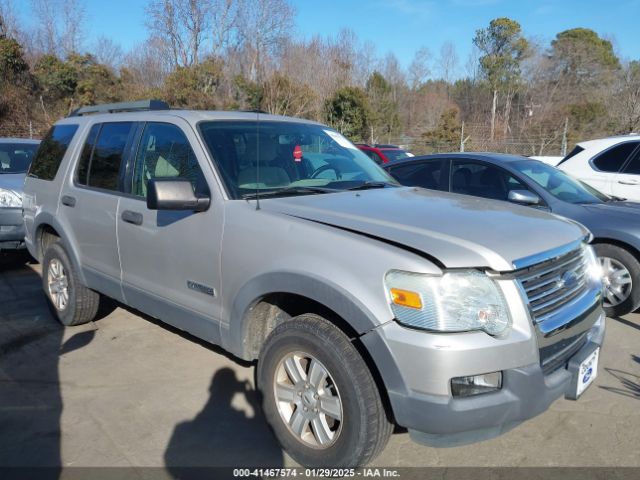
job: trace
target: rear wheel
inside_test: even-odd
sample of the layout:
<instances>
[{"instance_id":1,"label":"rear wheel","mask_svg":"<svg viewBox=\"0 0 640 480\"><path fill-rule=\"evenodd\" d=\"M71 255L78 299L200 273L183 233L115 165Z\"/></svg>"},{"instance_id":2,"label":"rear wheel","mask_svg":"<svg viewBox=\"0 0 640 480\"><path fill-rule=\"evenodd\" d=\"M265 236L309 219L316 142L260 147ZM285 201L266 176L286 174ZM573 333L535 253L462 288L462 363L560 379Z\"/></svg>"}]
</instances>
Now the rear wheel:
<instances>
[{"instance_id":1,"label":"rear wheel","mask_svg":"<svg viewBox=\"0 0 640 480\"><path fill-rule=\"evenodd\" d=\"M640 305L640 262L627 250L611 244L595 244L594 247L603 273L603 291L604 295L603 304L606 314L610 317L618 317L635 311Z\"/></svg>"},{"instance_id":2,"label":"rear wheel","mask_svg":"<svg viewBox=\"0 0 640 480\"><path fill-rule=\"evenodd\" d=\"M62 244L58 240L48 244L43 260L43 270L42 275L43 287L52 311L62 324L68 326L80 325L93 320L97 313L100 301L100 295L82 284Z\"/></svg>"},{"instance_id":3,"label":"rear wheel","mask_svg":"<svg viewBox=\"0 0 640 480\"><path fill-rule=\"evenodd\" d=\"M328 321L316 315L305 314L284 322L269 335L262 350L258 365L258 384L262 394L265 415L279 441L295 461L305 466L328 467L353 467L368 463L385 448L392 430L392 424L388 419L375 382L363 359L344 333Z\"/></svg>"}]
</instances>

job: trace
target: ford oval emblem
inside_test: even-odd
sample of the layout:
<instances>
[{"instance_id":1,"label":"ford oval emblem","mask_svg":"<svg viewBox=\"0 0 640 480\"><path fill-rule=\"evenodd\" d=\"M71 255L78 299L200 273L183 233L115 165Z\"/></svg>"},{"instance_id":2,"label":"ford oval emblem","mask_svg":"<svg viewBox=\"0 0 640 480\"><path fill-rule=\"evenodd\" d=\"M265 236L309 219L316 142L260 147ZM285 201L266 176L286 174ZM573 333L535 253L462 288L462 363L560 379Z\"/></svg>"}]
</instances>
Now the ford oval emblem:
<instances>
[{"instance_id":1,"label":"ford oval emblem","mask_svg":"<svg viewBox=\"0 0 640 480\"><path fill-rule=\"evenodd\" d=\"M593 368L591 366L585 373L582 380L583 384L587 383L591 377L593 372Z\"/></svg>"},{"instance_id":2,"label":"ford oval emblem","mask_svg":"<svg viewBox=\"0 0 640 480\"><path fill-rule=\"evenodd\" d=\"M560 288L565 287L571 288L575 286L578 282L578 278L577 274L573 271L565 271L562 275L558 283Z\"/></svg>"}]
</instances>

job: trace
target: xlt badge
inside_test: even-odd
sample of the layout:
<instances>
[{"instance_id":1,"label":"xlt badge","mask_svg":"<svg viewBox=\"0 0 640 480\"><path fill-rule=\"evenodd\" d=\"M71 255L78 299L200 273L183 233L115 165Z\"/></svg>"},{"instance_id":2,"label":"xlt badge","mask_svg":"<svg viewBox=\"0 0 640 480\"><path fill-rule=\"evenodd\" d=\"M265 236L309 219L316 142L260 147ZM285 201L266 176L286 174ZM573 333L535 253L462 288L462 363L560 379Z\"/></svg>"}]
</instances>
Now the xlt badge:
<instances>
[{"instance_id":1,"label":"xlt badge","mask_svg":"<svg viewBox=\"0 0 640 480\"><path fill-rule=\"evenodd\" d=\"M187 284L188 288L195 291L214 297L215 297L215 290L211 287L192 281L187 280Z\"/></svg>"}]
</instances>

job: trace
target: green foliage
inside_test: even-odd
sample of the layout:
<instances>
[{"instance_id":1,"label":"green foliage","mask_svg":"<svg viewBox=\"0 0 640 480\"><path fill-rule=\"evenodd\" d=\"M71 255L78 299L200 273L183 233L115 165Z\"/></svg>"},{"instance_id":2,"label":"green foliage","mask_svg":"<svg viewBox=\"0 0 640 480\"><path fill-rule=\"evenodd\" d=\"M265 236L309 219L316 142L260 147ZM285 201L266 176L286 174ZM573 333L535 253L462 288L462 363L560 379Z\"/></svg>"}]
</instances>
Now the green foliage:
<instances>
[{"instance_id":1,"label":"green foliage","mask_svg":"<svg viewBox=\"0 0 640 480\"><path fill-rule=\"evenodd\" d=\"M62 61L56 56L47 54L42 56L37 62L34 68L34 74L41 89L48 99L57 100L73 96L79 80L77 71L71 63Z\"/></svg>"},{"instance_id":2,"label":"green foliage","mask_svg":"<svg viewBox=\"0 0 640 480\"><path fill-rule=\"evenodd\" d=\"M353 140L360 140L366 137L367 133L367 129L371 115L366 92L357 87L343 87L334 93L334 95L326 101L325 108L326 120L328 124Z\"/></svg>"},{"instance_id":3,"label":"green foliage","mask_svg":"<svg viewBox=\"0 0 640 480\"><path fill-rule=\"evenodd\" d=\"M234 79L234 84L236 88L236 92L235 99L239 108L245 108L249 110L260 110L263 97L263 91L261 86L257 83L252 81L241 75L237 75Z\"/></svg>"},{"instance_id":4,"label":"green foliage","mask_svg":"<svg viewBox=\"0 0 640 480\"><path fill-rule=\"evenodd\" d=\"M7 81L18 80L25 77L23 76L28 73L29 67L24 58L21 45L15 40L7 37L0 37L0 81Z\"/></svg>"},{"instance_id":5,"label":"green foliage","mask_svg":"<svg viewBox=\"0 0 640 480\"><path fill-rule=\"evenodd\" d=\"M216 93L222 77L222 70L220 64L211 58L201 63L188 67L178 67L165 80L164 98L172 105L186 108L205 109L211 109L220 108Z\"/></svg>"},{"instance_id":6,"label":"green foliage","mask_svg":"<svg viewBox=\"0 0 640 480\"><path fill-rule=\"evenodd\" d=\"M520 76L520 64L528 50L528 43L521 33L521 26L517 21L502 17L491 21L488 28L478 30L473 41L482 53L480 60L480 66L493 90L498 90L502 87L510 85L519 80Z\"/></svg>"},{"instance_id":7,"label":"green foliage","mask_svg":"<svg viewBox=\"0 0 640 480\"><path fill-rule=\"evenodd\" d=\"M444 146L448 149L452 149L460 143L461 124L458 118L458 110L455 108L451 108L442 113L438 125L435 129L425 132L422 136L425 141L431 144L435 147L440 147Z\"/></svg>"},{"instance_id":8,"label":"green foliage","mask_svg":"<svg viewBox=\"0 0 640 480\"><path fill-rule=\"evenodd\" d=\"M369 126L373 128L373 135L396 133L399 127L399 119L397 102L394 101L392 87L387 81L381 73L375 71L366 82L366 90L370 111Z\"/></svg>"},{"instance_id":9,"label":"green foliage","mask_svg":"<svg viewBox=\"0 0 640 480\"><path fill-rule=\"evenodd\" d=\"M313 111L312 107L317 96L315 92L307 85L303 85L291 80L289 77L276 73L269 78L263 83L262 88L263 95L261 103L261 109L273 114L295 116L308 118L313 116Z\"/></svg>"}]
</instances>

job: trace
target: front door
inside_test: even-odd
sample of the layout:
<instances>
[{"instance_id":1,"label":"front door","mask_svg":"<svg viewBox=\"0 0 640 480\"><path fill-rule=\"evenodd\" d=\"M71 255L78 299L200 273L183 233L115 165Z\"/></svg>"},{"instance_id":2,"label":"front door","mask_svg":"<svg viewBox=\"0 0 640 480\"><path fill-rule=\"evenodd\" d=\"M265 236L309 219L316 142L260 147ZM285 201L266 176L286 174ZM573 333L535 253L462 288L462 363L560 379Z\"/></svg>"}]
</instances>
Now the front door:
<instances>
[{"instance_id":1,"label":"front door","mask_svg":"<svg viewBox=\"0 0 640 480\"><path fill-rule=\"evenodd\" d=\"M182 120L174 119L175 123L151 122L145 125L127 179L128 195L120 200L117 216L119 248L122 267L122 284L127 303L170 324L212 342L219 342L220 296L220 267L219 262L223 220L223 208L217 193L210 185L215 185L212 169L190 126ZM185 177L190 180L196 194L212 196L211 205L207 211L198 213L187 211L157 211L148 209L146 203L147 183L151 178Z\"/></svg>"}]
</instances>

